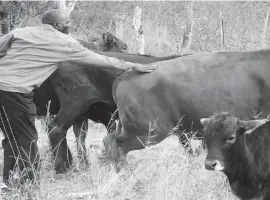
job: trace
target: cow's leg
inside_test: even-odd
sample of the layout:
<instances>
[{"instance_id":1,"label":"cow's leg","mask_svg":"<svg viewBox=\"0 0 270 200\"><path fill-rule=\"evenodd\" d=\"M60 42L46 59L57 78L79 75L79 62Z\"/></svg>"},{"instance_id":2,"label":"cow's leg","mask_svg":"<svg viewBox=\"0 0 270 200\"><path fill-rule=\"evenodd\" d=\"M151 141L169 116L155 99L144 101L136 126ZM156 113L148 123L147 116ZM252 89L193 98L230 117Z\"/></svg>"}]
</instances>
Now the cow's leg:
<instances>
[{"instance_id":1,"label":"cow's leg","mask_svg":"<svg viewBox=\"0 0 270 200\"><path fill-rule=\"evenodd\" d=\"M117 173L119 173L122 168L127 164L127 153L129 152L124 150L122 146L123 141L118 140L117 143L118 147L116 149L118 154L118 158L115 161L115 168ZM123 128L122 124L119 119L118 122L118 124L115 119L113 123L114 127L115 133L114 133L116 137L119 137L122 133L122 128Z\"/></svg>"},{"instance_id":2,"label":"cow's leg","mask_svg":"<svg viewBox=\"0 0 270 200\"><path fill-rule=\"evenodd\" d=\"M59 112L52 122L49 125L51 131L50 136L52 146L54 151L53 155L55 159L55 163L54 168L55 166L56 173L64 173L70 168L73 163L72 155L68 147L66 139L66 135L67 131L76 120L80 116L82 115L92 102L87 99L82 99L81 98L79 102L77 98L81 91L77 89L72 95L70 94L71 98L66 100L68 101L63 103Z\"/></svg>"},{"instance_id":3,"label":"cow's leg","mask_svg":"<svg viewBox=\"0 0 270 200\"><path fill-rule=\"evenodd\" d=\"M88 167L89 163L87 157L87 153L85 144L85 140L87 135L88 129L88 119L84 117L80 116L82 117L77 118L77 119L73 125L73 129L76 139L78 155L79 160L80 164L81 165L86 164Z\"/></svg>"},{"instance_id":4,"label":"cow's leg","mask_svg":"<svg viewBox=\"0 0 270 200\"><path fill-rule=\"evenodd\" d=\"M149 134L138 134L142 132L141 131L140 129L128 129L124 126L128 124L122 124L121 120L120 119L116 130L114 133L106 135L103 140L103 144L104 142L106 156L113 162L116 167L116 171L119 172L127 163L127 153L130 151L143 149L147 146L156 144L164 140L167 136L167 134L162 134L153 132L153 134L149 139Z\"/></svg>"},{"instance_id":5,"label":"cow's leg","mask_svg":"<svg viewBox=\"0 0 270 200\"><path fill-rule=\"evenodd\" d=\"M55 151L53 154L55 158L55 165L54 165L56 172L60 172L65 171L65 166L69 167L69 164L72 164L72 157L65 138L67 130L71 127L78 117L85 113L89 107L93 104L97 102L100 96L98 92L95 87L92 87L92 84L84 73L84 70L78 70L76 74L71 74L69 70L61 70L64 69L72 69L75 67L68 63L63 63L64 67L59 67L57 72L51 77L52 84L55 90L56 94L59 99L60 105L60 109L58 113L54 119L49 126L52 131L50 134L50 138Z\"/></svg>"},{"instance_id":6,"label":"cow's leg","mask_svg":"<svg viewBox=\"0 0 270 200\"><path fill-rule=\"evenodd\" d=\"M127 165L127 154L128 152L123 149L121 145L122 145L121 141L118 141L115 135L115 133L112 133L107 135L103 138L103 142L105 147L105 158L109 158L112 162L114 165L117 172L118 172L123 168L126 163Z\"/></svg>"},{"instance_id":7,"label":"cow's leg","mask_svg":"<svg viewBox=\"0 0 270 200\"><path fill-rule=\"evenodd\" d=\"M54 163L54 167L56 171L56 174L59 174L66 173L73 163L73 160L72 155L69 148L68 147L66 137L67 129L69 128L65 128L61 126L55 125L59 123L57 123L57 117L50 122L49 127L49 138L52 149L53 156L55 160Z\"/></svg>"},{"instance_id":8,"label":"cow's leg","mask_svg":"<svg viewBox=\"0 0 270 200\"><path fill-rule=\"evenodd\" d=\"M117 172L118 172L127 164L127 153L132 150L139 150L145 148L145 144L143 142L147 138L141 137L129 137L122 134L117 136L115 132L110 134L106 135L103 140L103 141L105 148L106 157L110 159L114 165Z\"/></svg>"},{"instance_id":9,"label":"cow's leg","mask_svg":"<svg viewBox=\"0 0 270 200\"><path fill-rule=\"evenodd\" d=\"M117 172L119 172L127 163L127 153L131 150L137 150L142 149L145 147L142 141L146 141L146 138L142 137L136 137L132 136L129 134L125 133L125 131L120 120L119 119L116 129L113 133L109 134L106 135L103 139L103 141L105 149L106 157L110 159L113 163L115 167Z\"/></svg>"},{"instance_id":10,"label":"cow's leg","mask_svg":"<svg viewBox=\"0 0 270 200\"><path fill-rule=\"evenodd\" d=\"M263 185L263 200L269 200L270 198L270 175L268 175Z\"/></svg>"},{"instance_id":11,"label":"cow's leg","mask_svg":"<svg viewBox=\"0 0 270 200\"><path fill-rule=\"evenodd\" d=\"M122 126L120 122L119 122L116 130L115 131L108 134L103 138L103 141L105 149L105 158L109 158L109 159L115 166L117 172L119 172L121 168L125 165L126 161L126 157L127 153L126 151L125 153L121 147L121 142L117 140L117 136L121 135Z\"/></svg>"}]
</instances>

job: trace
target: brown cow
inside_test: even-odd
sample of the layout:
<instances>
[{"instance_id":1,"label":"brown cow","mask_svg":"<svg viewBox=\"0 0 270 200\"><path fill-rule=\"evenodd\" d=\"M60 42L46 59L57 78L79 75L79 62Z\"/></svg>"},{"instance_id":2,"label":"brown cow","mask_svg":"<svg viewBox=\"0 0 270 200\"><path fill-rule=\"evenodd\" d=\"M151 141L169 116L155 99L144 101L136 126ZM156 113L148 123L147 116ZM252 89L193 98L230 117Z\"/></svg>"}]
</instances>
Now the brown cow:
<instances>
[{"instance_id":1,"label":"brown cow","mask_svg":"<svg viewBox=\"0 0 270 200\"><path fill-rule=\"evenodd\" d=\"M263 196L264 200L270 200L270 122L266 119L243 121L236 117L228 113L219 113L207 118L202 118L201 121L204 127L204 134L206 141L208 152L205 162L205 168L208 170L222 171L228 178L233 193L241 199L246 200Z\"/></svg>"},{"instance_id":2,"label":"brown cow","mask_svg":"<svg viewBox=\"0 0 270 200\"><path fill-rule=\"evenodd\" d=\"M126 161L126 156L128 152L144 148L148 144L155 144L162 141L172 129L180 133L184 130L187 134L191 131L198 132L202 131L203 127L200 122L200 118L206 117L211 115L215 112L227 110L241 119L249 119L261 112L264 118L270 111L270 49L244 52L235 51L203 53L185 56L170 60L154 63L159 66L156 70L149 74L139 74L135 72L126 72L122 74L114 81L113 94L118 110L120 121L123 128L119 131L105 137L104 142L107 152L107 156L113 160L117 165ZM185 144L186 139L185 134L180 134L181 143ZM149 123L153 126L149 132Z\"/></svg>"},{"instance_id":3,"label":"brown cow","mask_svg":"<svg viewBox=\"0 0 270 200\"><path fill-rule=\"evenodd\" d=\"M96 38L91 40L90 42L79 39L77 39L81 45L88 49L92 50L108 52L125 52L128 48L126 43L115 36L109 32L105 32L102 34L102 38ZM55 99L57 98L52 88L50 88L50 83L49 79L44 83L43 83L41 87L35 91L34 101L37 107L37 115L47 115L47 108L48 100L51 100L52 102L51 106L53 106L52 110L58 110L59 104L55 105ZM88 166L88 162L86 154L86 147L85 145L86 135L88 131L88 121L87 117L79 116L73 124L73 129L76 139L77 148L79 160L80 160L81 164L86 163ZM54 118L53 115L48 115L44 120L45 126ZM45 90L44 88L49 88L49 90L47 89ZM47 101L42 104L43 101Z\"/></svg>"},{"instance_id":4,"label":"brown cow","mask_svg":"<svg viewBox=\"0 0 270 200\"><path fill-rule=\"evenodd\" d=\"M57 71L48 79L35 91L34 102L36 105L38 115L46 115L47 111L46 105L49 100L51 100L50 109L50 113L58 115L51 122L51 129L57 126L62 134L57 134L54 136L61 135L59 140L52 136L55 131L54 129L50 135L52 149L58 149L53 152L56 159L55 164L56 173L62 173L67 171L73 161L71 153L67 145L66 138L64 137L68 128L75 123L78 125L78 121L83 122L85 119L87 124L87 118L96 122L100 122L107 127L109 127L111 117L113 113L117 108L112 95L112 88L114 82L123 71L118 69L112 70L103 69L99 67L92 66L88 68L81 66L68 63L62 63ZM180 55L175 55L163 57L157 57L125 53L115 52L102 52L96 51L96 53L111 57L114 57L125 61L143 64L157 62L163 60L173 59L182 56ZM86 131L80 134L81 148L85 149L85 142ZM84 160L86 160L86 154L82 151ZM62 141L60 145L58 144Z\"/></svg>"}]
</instances>

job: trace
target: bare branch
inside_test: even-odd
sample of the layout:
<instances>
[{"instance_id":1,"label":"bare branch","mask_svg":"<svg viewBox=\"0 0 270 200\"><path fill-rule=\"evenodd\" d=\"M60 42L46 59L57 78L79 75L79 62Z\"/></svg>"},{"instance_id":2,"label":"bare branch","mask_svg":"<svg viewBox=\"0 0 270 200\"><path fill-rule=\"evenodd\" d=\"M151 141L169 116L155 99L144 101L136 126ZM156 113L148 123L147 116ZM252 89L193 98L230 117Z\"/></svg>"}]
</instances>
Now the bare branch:
<instances>
[{"instance_id":1,"label":"bare branch","mask_svg":"<svg viewBox=\"0 0 270 200\"><path fill-rule=\"evenodd\" d=\"M137 53L141 54L144 54L145 44L143 29L141 22L142 10L139 6L136 6L134 9L133 25L135 30L135 35L136 33L137 40L139 43L139 52Z\"/></svg>"},{"instance_id":2,"label":"bare branch","mask_svg":"<svg viewBox=\"0 0 270 200\"><path fill-rule=\"evenodd\" d=\"M220 16L219 14L220 22L220 38L221 50L225 50L226 49L225 44L224 28L224 22L222 14L222 11L220 7Z\"/></svg>"},{"instance_id":3,"label":"bare branch","mask_svg":"<svg viewBox=\"0 0 270 200\"><path fill-rule=\"evenodd\" d=\"M61 11L66 10L66 0L59 0L58 3L58 9L63 10Z\"/></svg>"},{"instance_id":4,"label":"bare branch","mask_svg":"<svg viewBox=\"0 0 270 200\"><path fill-rule=\"evenodd\" d=\"M18 28L22 28L26 26L28 22L32 17L33 16L27 15L26 15L17 27Z\"/></svg>"},{"instance_id":5,"label":"bare branch","mask_svg":"<svg viewBox=\"0 0 270 200\"><path fill-rule=\"evenodd\" d=\"M265 18L264 25L261 35L260 43L260 47L261 49L266 48L265 40L265 36L267 31L268 19L269 19L270 7L267 13Z\"/></svg>"},{"instance_id":6,"label":"bare branch","mask_svg":"<svg viewBox=\"0 0 270 200\"><path fill-rule=\"evenodd\" d=\"M34 10L33 5L31 2L28 6L28 10L27 10L26 14L23 19L17 27L18 28L22 28L26 26L29 20L33 18L34 16Z\"/></svg>"},{"instance_id":7,"label":"bare branch","mask_svg":"<svg viewBox=\"0 0 270 200\"><path fill-rule=\"evenodd\" d=\"M72 1L67 4L68 16L69 16L71 12L72 12L76 5L77 0L74 0Z\"/></svg>"},{"instance_id":8,"label":"bare branch","mask_svg":"<svg viewBox=\"0 0 270 200\"><path fill-rule=\"evenodd\" d=\"M62 0L58 1L58 6L60 10L64 11L67 15L67 16L71 16L70 15L74 8L76 4L77 0L75 0L71 1L66 4L66 0Z\"/></svg>"},{"instance_id":9,"label":"bare branch","mask_svg":"<svg viewBox=\"0 0 270 200\"><path fill-rule=\"evenodd\" d=\"M191 1L188 8L189 12L188 11L189 15L190 23L185 26L184 33L182 39L181 49L180 50L180 54L185 54L183 53L187 52L190 47L192 40L192 32L194 23L193 12L193 1Z\"/></svg>"},{"instance_id":10,"label":"bare branch","mask_svg":"<svg viewBox=\"0 0 270 200\"><path fill-rule=\"evenodd\" d=\"M116 28L115 32L116 36L121 39L123 39L124 31L124 22L126 17L125 14L121 13L117 13L115 17L114 16L115 23L115 27L116 25L115 30Z\"/></svg>"}]
</instances>

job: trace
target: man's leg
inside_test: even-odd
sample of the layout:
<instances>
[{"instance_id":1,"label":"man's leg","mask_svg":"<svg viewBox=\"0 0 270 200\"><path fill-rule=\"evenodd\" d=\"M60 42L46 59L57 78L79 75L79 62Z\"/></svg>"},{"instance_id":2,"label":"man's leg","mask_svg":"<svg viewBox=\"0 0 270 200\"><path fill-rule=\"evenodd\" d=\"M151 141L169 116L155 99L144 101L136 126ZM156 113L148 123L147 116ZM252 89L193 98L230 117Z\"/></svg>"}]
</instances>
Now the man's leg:
<instances>
[{"instance_id":1,"label":"man's leg","mask_svg":"<svg viewBox=\"0 0 270 200\"><path fill-rule=\"evenodd\" d=\"M36 110L35 106L33 102L33 94L25 94L0 91L0 101L1 111L2 131L4 132L5 138L3 141L4 155L4 173L3 178L7 180L9 170L13 170L14 159L12 157L18 160L21 176L21 180L22 184L27 178L32 181L36 181L39 167L39 156L37 144L38 135L35 126L35 118Z\"/></svg>"},{"instance_id":2,"label":"man's leg","mask_svg":"<svg viewBox=\"0 0 270 200\"><path fill-rule=\"evenodd\" d=\"M5 138L2 141L2 145L4 152L4 161L3 178L3 182L7 185L8 185L10 172L11 171L15 170L16 159L16 155L18 155L18 151L16 147L16 141L12 134L7 134L12 132L6 117L5 116L4 118L5 114L3 107L1 105L0 110L0 126ZM14 146L15 148L15 149L13 148Z\"/></svg>"}]
</instances>

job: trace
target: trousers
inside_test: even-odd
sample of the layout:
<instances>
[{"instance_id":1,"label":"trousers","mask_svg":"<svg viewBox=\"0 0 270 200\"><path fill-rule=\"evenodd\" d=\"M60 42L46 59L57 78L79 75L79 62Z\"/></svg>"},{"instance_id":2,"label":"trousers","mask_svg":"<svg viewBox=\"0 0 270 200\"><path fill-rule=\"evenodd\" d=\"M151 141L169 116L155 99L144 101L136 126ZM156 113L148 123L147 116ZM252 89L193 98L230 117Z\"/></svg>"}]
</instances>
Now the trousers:
<instances>
[{"instance_id":1,"label":"trousers","mask_svg":"<svg viewBox=\"0 0 270 200\"><path fill-rule=\"evenodd\" d=\"M3 182L7 184L9 183L10 175L10 171L14 170L17 165L20 171L20 180L23 184L27 179L34 182L38 180L38 177L40 165L40 158L37 144L38 134L35 125L36 108L33 102L33 92L26 94L13 92L9 92L0 90L0 127L4 135L4 139L2 141L2 145L4 152L4 161L3 178Z\"/></svg>"}]
</instances>

